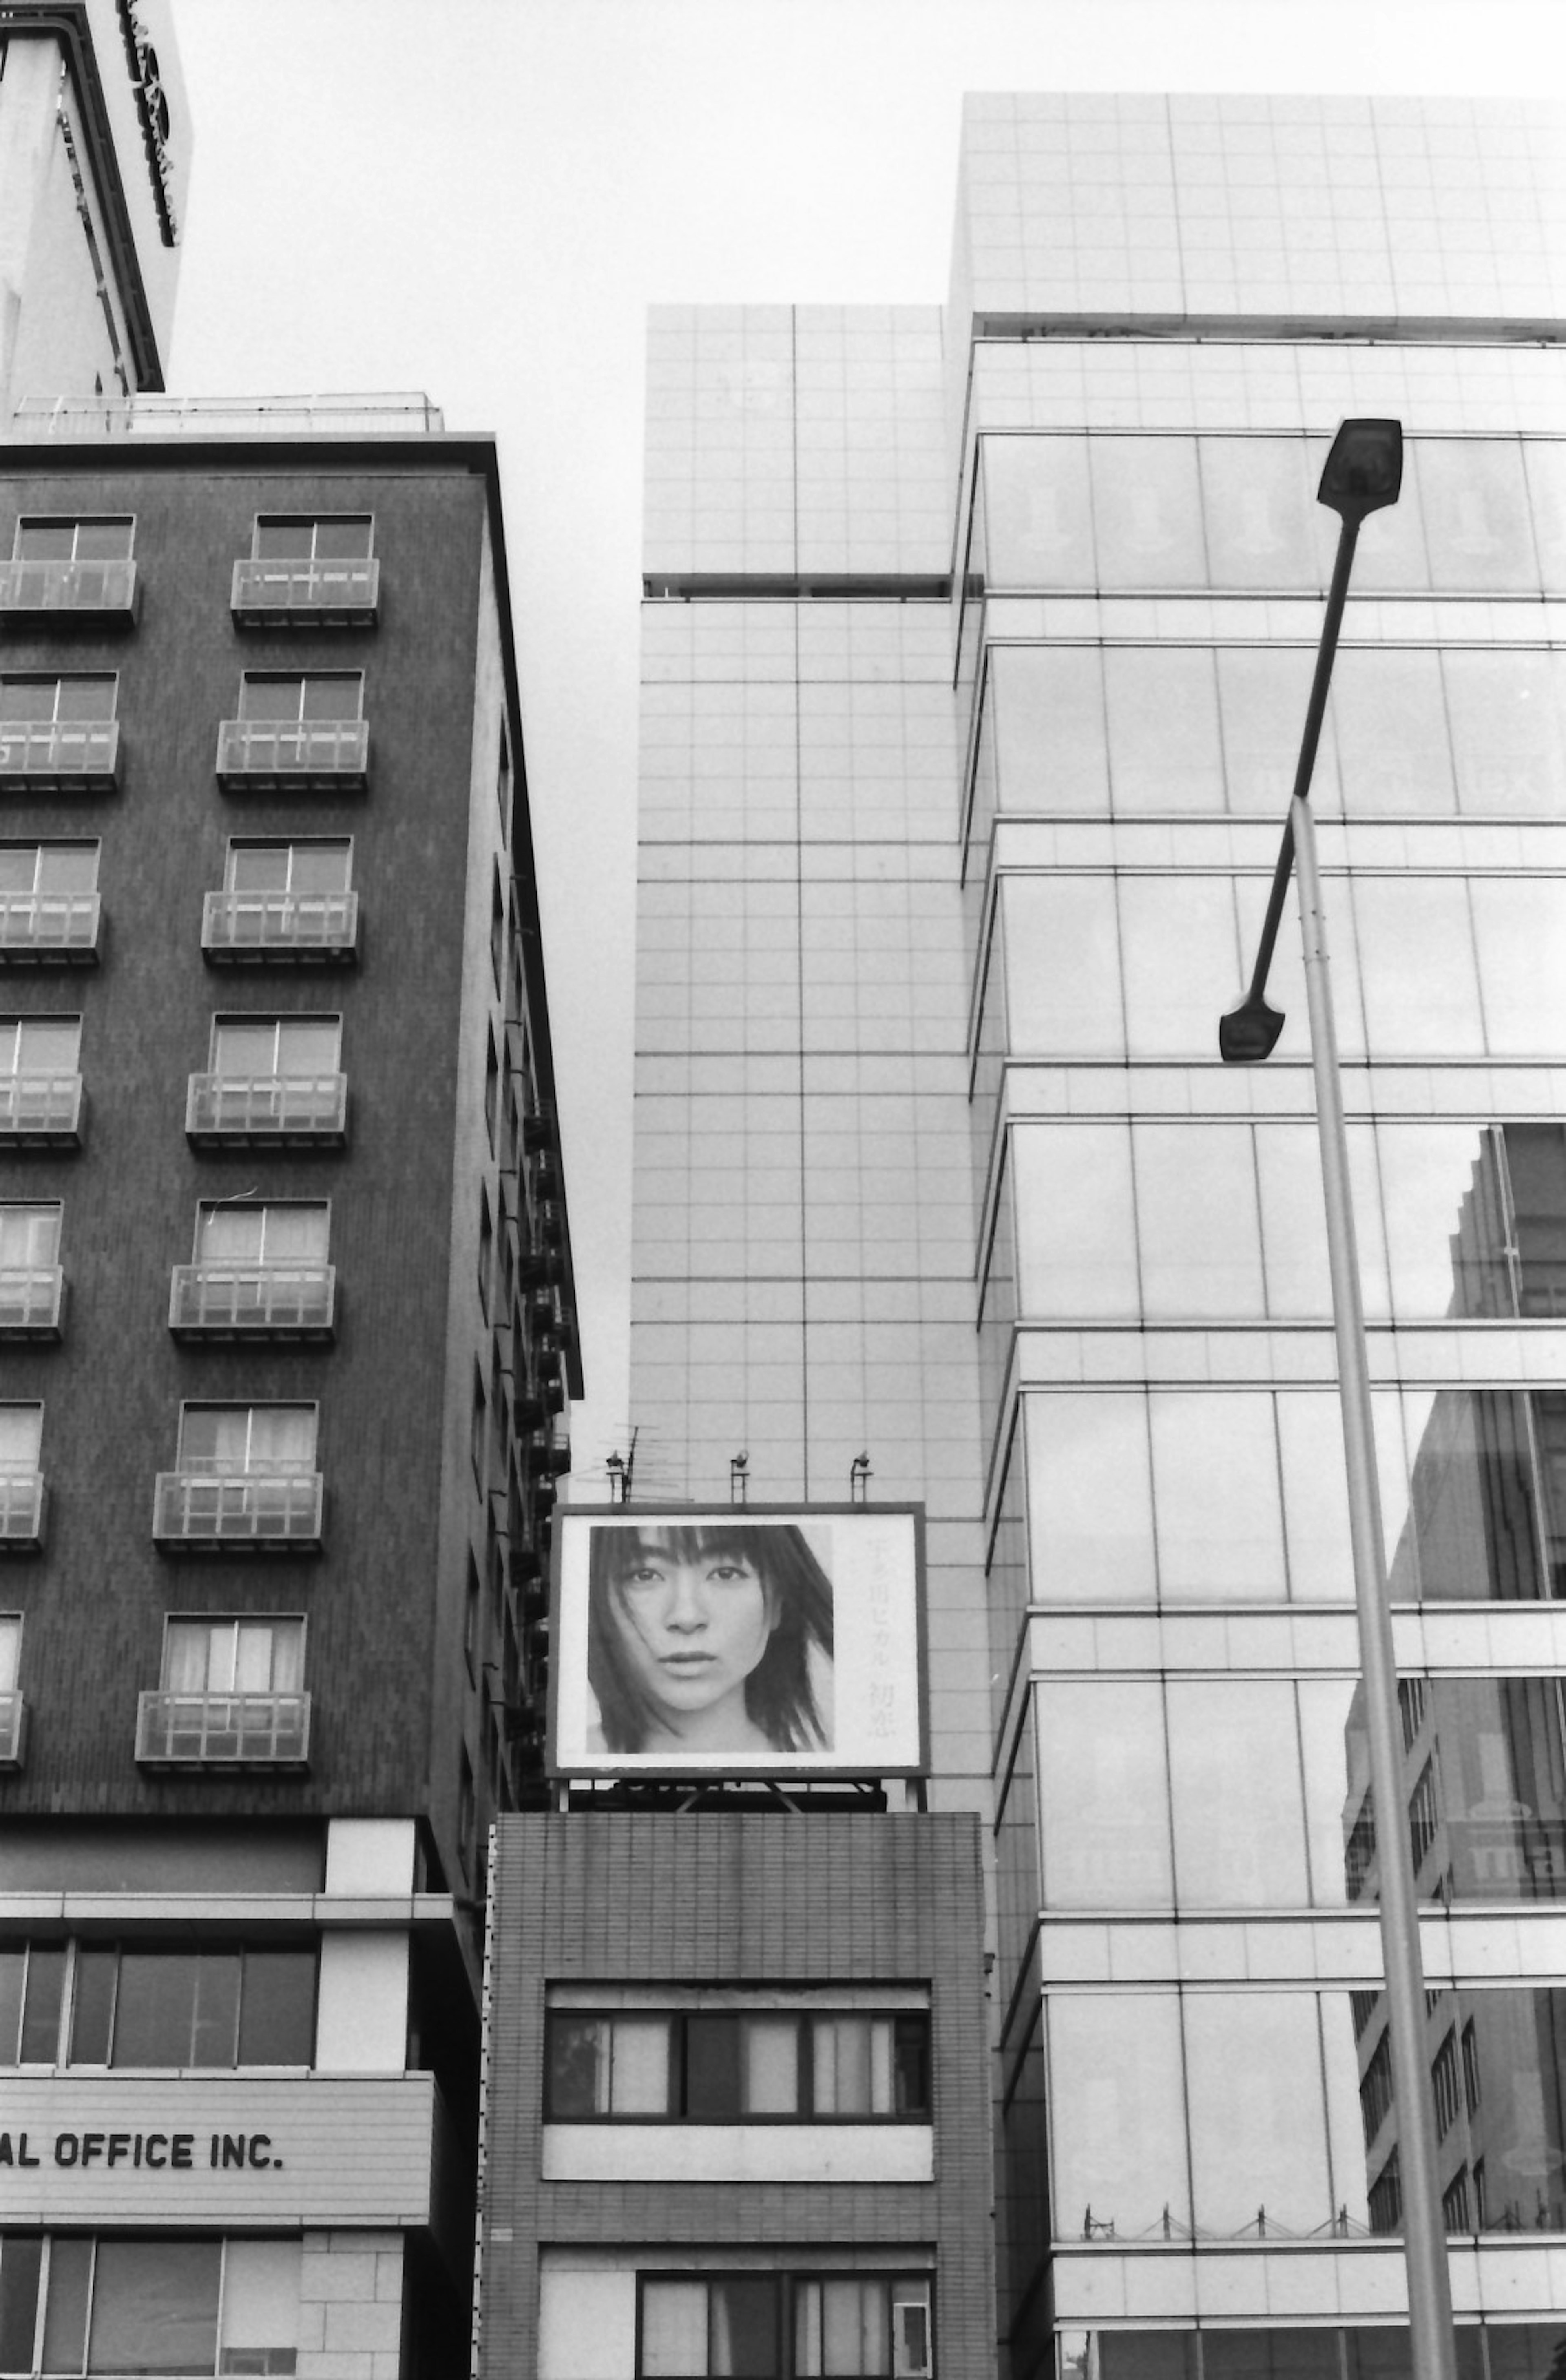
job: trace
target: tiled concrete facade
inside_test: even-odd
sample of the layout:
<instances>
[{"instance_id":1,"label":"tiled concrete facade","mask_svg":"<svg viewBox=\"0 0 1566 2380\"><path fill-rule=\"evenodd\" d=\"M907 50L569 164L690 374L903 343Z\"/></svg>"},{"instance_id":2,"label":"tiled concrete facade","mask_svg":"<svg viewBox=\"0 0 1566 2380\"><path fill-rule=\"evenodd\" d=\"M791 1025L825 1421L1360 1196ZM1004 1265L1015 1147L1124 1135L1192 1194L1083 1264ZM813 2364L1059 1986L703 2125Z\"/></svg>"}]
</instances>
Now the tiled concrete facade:
<instances>
[{"instance_id":1,"label":"tiled concrete facade","mask_svg":"<svg viewBox=\"0 0 1566 2380\"><path fill-rule=\"evenodd\" d=\"M720 1496L741 1448L761 1494L834 1493L863 1448L879 1493L927 1498L931 1518L933 1800L996 1812L1002 2335L1014 2376L1405 2369L1393 2112L1380 2095L1384 2048L1310 1081L1292 907L1274 982L1290 1029L1266 1072L1220 1072L1215 1023L1247 972L1302 725L1336 524L1312 503L1326 443L1345 416L1396 415L1409 437L1403 500L1365 530L1317 780L1366 1279L1430 2001L1428 2038L1465 2374L1541 2380L1558 2346L1563 2244L1558 1923L1566 1758L1551 1479L1564 1353L1551 1253L1566 1204L1560 1138L1566 1022L1566 708L1561 690L1564 128L1545 108L1458 103L989 96L969 102L952 289L939 354L917 310L834 318L850 397L825 396L819 314L775 310L654 317L650 403L633 1410L648 1492ZM909 505L900 543L879 518L894 486ZM939 377L946 438L927 437Z\"/></svg>"}]
</instances>

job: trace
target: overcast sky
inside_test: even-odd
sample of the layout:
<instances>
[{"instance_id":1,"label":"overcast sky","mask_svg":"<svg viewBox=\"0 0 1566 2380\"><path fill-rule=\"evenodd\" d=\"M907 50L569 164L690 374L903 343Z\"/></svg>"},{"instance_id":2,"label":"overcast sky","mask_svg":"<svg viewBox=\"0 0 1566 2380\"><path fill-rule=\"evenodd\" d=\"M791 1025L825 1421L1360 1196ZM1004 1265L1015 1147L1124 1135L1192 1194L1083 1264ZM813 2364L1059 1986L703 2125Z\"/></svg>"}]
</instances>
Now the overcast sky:
<instances>
[{"instance_id":1,"label":"overcast sky","mask_svg":"<svg viewBox=\"0 0 1566 2380\"><path fill-rule=\"evenodd\" d=\"M940 302L945 292L961 93L967 89L1566 94L1566 13L1560 0L175 0L197 142L169 387L185 395L427 389L454 428L499 433L530 787L589 1393L575 1431L578 1493L625 1436L642 322L649 302Z\"/></svg>"}]
</instances>

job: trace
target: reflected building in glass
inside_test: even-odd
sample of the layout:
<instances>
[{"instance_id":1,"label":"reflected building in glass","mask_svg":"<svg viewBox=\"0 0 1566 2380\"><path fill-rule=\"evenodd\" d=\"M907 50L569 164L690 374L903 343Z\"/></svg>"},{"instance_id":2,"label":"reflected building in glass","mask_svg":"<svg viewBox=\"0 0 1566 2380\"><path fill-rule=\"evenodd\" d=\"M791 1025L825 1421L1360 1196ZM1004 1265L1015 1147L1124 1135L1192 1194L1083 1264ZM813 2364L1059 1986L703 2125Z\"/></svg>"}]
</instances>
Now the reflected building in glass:
<instances>
[{"instance_id":1,"label":"reflected building in glass","mask_svg":"<svg viewBox=\"0 0 1566 2380\"><path fill-rule=\"evenodd\" d=\"M1566 1729L1561 1505L1566 1485L1566 124L1531 103L986 96L966 103L953 277L945 312L771 308L659 313L649 370L634 1403L649 1454L646 1492L721 1495L744 1448L757 1496L843 1495L862 1448L878 1494L924 1498L931 1516L931 1805L979 1809L991 1830L1000 2338L1010 2380L1390 2380L1409 2367L1399 2193L1317 1135L1293 903L1273 981L1288 1026L1267 1068L1221 1069L1215 1027L1248 974L1291 786L1338 529L1314 490L1340 419L1395 415L1407 437L1403 495L1363 533L1316 779L1406 1738L1406 1808L1426 1907L1426 2031L1465 2380L1546 2380L1566 2355Z\"/></svg>"}]
</instances>

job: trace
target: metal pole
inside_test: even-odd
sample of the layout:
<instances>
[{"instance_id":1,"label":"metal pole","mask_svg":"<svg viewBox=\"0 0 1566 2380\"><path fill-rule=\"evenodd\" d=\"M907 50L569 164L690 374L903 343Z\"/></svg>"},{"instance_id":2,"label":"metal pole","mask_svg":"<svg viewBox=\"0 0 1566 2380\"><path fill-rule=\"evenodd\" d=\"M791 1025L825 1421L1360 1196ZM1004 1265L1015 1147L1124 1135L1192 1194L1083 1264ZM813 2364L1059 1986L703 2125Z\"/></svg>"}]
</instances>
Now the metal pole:
<instances>
[{"instance_id":1,"label":"metal pole","mask_svg":"<svg viewBox=\"0 0 1566 2380\"><path fill-rule=\"evenodd\" d=\"M1351 1535L1379 1885L1378 1911L1386 1985L1414 2380L1457 2380L1444 2214L1439 2196L1431 2087L1425 2046L1426 2017L1414 1876L1403 1786L1402 1732L1370 1403L1368 1366L1339 1062L1313 817L1303 787L1291 803L1291 829L1299 878L1300 906L1348 1490Z\"/></svg>"}]
</instances>

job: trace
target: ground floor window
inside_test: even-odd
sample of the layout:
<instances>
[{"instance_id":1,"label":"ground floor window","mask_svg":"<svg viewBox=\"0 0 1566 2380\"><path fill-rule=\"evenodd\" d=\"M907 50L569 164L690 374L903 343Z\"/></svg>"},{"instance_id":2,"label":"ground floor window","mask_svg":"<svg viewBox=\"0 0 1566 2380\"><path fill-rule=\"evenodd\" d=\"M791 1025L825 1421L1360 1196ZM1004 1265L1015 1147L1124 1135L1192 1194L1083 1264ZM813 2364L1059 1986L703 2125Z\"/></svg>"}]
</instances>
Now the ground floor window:
<instances>
[{"instance_id":1,"label":"ground floor window","mask_svg":"<svg viewBox=\"0 0 1566 2380\"><path fill-rule=\"evenodd\" d=\"M297 2367L301 2243L297 2240L225 2240L209 2238L120 2238L89 2235L6 2234L0 2241L0 2374L158 2375L158 2380L184 2380L184 2375L292 2374Z\"/></svg>"},{"instance_id":2,"label":"ground floor window","mask_svg":"<svg viewBox=\"0 0 1566 2380\"><path fill-rule=\"evenodd\" d=\"M639 2281L638 2380L708 2380L708 2375L733 2375L733 2380L816 2380L817 2375L852 2375L850 2380L929 2380L933 2373L930 2281L923 2275L735 2273L703 2277L683 2274L644 2275Z\"/></svg>"}]
</instances>

